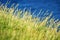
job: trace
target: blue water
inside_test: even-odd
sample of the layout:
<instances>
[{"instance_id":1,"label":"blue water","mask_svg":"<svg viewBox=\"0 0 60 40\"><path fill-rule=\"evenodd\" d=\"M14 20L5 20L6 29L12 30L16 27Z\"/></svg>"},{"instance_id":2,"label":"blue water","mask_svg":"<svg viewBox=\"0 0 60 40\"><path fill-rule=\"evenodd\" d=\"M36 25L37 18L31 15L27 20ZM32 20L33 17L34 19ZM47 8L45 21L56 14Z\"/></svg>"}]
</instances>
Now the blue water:
<instances>
[{"instance_id":1,"label":"blue water","mask_svg":"<svg viewBox=\"0 0 60 40\"><path fill-rule=\"evenodd\" d=\"M48 11L53 11L53 14L54 18L59 19L60 19L60 0L10 0L10 3L8 7L12 6L10 5L14 3L17 4L19 4L18 8L23 9L26 7L27 9L30 8L31 8L31 11L37 10L38 13L40 9L43 9L43 11L50 10ZM5 4L7 1L8 0L0 0L1 2ZM36 14L37 14L37 13L36 12Z\"/></svg>"}]
</instances>

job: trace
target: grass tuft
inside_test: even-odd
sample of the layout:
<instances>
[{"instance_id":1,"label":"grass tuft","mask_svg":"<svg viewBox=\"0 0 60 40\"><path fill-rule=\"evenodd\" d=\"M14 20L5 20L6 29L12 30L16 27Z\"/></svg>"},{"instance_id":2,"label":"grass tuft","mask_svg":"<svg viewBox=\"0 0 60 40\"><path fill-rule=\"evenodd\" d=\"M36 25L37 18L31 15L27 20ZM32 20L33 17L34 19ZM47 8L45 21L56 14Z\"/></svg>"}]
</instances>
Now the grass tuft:
<instances>
[{"instance_id":1,"label":"grass tuft","mask_svg":"<svg viewBox=\"0 0 60 40\"><path fill-rule=\"evenodd\" d=\"M60 31L57 32L57 29L60 24L60 21L57 21L58 20L54 21L54 19L52 18L50 19L51 15L48 16L44 18L46 18L41 21L41 20L40 21L38 17L33 17L33 15L29 12L28 11L24 11L24 12L20 10L18 10L19 9L15 10L15 8L7 8L6 6L0 6L0 40L60 40ZM50 19L50 20L49 20Z\"/></svg>"}]
</instances>

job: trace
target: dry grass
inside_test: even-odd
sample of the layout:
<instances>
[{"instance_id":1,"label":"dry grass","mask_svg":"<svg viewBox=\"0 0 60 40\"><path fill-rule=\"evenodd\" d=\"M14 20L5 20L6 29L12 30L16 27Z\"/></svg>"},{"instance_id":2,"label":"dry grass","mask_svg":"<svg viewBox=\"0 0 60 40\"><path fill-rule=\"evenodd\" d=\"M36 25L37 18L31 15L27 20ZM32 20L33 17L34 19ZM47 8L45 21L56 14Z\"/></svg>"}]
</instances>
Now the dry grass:
<instances>
[{"instance_id":1,"label":"dry grass","mask_svg":"<svg viewBox=\"0 0 60 40\"><path fill-rule=\"evenodd\" d=\"M5 6L0 6L0 40L60 40L60 31L58 32L57 33L57 29L60 24L60 20L59 22L54 21L54 20L52 17L48 22L48 20L50 16L46 17L43 21L40 21L38 17L36 18L31 17L34 15L32 15L27 11L23 12L23 16L21 16L22 12L21 10L17 10L14 12L15 9L13 8L8 8ZM17 14L16 15L16 13L17 13ZM51 24L48 24L49 23ZM55 28L52 28L53 27Z\"/></svg>"}]
</instances>

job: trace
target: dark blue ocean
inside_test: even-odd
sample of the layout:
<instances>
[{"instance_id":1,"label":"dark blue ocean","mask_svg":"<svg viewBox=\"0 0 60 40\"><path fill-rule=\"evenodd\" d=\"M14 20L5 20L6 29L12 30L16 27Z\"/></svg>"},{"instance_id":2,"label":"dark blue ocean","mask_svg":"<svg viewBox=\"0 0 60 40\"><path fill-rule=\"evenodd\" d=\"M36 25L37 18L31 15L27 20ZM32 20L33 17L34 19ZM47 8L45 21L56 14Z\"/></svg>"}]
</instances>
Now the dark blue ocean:
<instances>
[{"instance_id":1,"label":"dark blue ocean","mask_svg":"<svg viewBox=\"0 0 60 40\"><path fill-rule=\"evenodd\" d=\"M19 4L18 8L20 9L24 9L25 8L30 9L30 7L32 12L35 10L37 10L36 13L37 14L41 8L44 12L47 10L50 12L53 11L53 13L52 13L55 19L60 19L60 0L9 0L10 2L11 3L7 6L10 7L13 3L18 4ZM1 1L4 5L8 0L0 0L0 3Z\"/></svg>"}]
</instances>

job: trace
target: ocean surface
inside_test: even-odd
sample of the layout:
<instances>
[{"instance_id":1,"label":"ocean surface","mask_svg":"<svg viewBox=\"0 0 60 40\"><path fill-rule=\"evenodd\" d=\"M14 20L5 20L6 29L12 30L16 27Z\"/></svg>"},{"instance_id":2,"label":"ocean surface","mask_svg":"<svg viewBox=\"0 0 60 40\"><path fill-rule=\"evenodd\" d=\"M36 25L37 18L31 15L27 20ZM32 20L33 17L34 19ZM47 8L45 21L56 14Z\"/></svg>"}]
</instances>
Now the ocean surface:
<instances>
[{"instance_id":1,"label":"ocean surface","mask_svg":"<svg viewBox=\"0 0 60 40\"><path fill-rule=\"evenodd\" d=\"M45 12L48 10L48 12L54 11L52 12L54 13L52 13L55 19L60 19L60 0L9 0L10 2L8 6L9 7L14 3L16 4L14 5L19 4L18 8L23 10L25 8L30 9L32 13L33 12L36 10L36 13L34 14L38 14L41 9ZM5 4L7 1L8 0L0 0L1 3Z\"/></svg>"}]
</instances>

